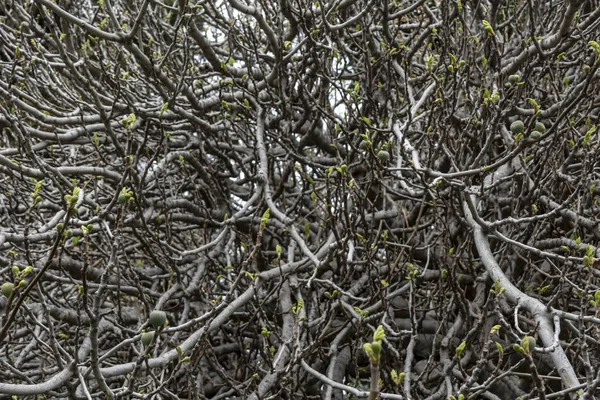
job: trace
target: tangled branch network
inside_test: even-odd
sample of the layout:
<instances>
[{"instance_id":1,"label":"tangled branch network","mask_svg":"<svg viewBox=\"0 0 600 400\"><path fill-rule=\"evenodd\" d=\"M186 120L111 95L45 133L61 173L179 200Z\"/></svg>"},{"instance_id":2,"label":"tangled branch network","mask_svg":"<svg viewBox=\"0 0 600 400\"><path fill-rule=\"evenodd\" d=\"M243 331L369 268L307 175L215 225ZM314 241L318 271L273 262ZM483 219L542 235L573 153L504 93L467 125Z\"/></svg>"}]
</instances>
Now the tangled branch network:
<instances>
[{"instance_id":1,"label":"tangled branch network","mask_svg":"<svg viewBox=\"0 0 600 400\"><path fill-rule=\"evenodd\" d=\"M427 399L592 399L600 394L600 291L599 156L600 5L597 0L138 0L0 0L0 397L70 399Z\"/></svg>"}]
</instances>

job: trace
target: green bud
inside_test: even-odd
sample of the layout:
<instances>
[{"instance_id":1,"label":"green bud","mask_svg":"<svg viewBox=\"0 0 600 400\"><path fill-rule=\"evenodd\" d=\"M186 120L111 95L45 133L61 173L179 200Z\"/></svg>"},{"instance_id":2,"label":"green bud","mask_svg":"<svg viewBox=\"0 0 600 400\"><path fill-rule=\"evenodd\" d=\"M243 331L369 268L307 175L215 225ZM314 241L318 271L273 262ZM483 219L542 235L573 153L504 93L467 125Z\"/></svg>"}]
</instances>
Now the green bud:
<instances>
[{"instance_id":1,"label":"green bud","mask_svg":"<svg viewBox=\"0 0 600 400\"><path fill-rule=\"evenodd\" d=\"M522 341L521 345L525 352L528 353L532 353L536 345L536 340L534 337L530 336L525 336L522 340Z\"/></svg>"},{"instance_id":2,"label":"green bud","mask_svg":"<svg viewBox=\"0 0 600 400\"><path fill-rule=\"evenodd\" d=\"M23 31L25 33L29 33L31 32L29 23L27 21L23 21L22 23L21 21L20 27L21 31Z\"/></svg>"},{"instance_id":3,"label":"green bud","mask_svg":"<svg viewBox=\"0 0 600 400\"><path fill-rule=\"evenodd\" d=\"M377 357L375 358L379 358L380 355L382 350L382 342L380 341L375 341L371 343L371 347L374 355Z\"/></svg>"},{"instance_id":4,"label":"green bud","mask_svg":"<svg viewBox=\"0 0 600 400\"><path fill-rule=\"evenodd\" d=\"M377 155L379 159L382 163L386 163L389 161L390 157L390 155L388 151L384 150L380 150Z\"/></svg>"},{"instance_id":5,"label":"green bud","mask_svg":"<svg viewBox=\"0 0 600 400\"><path fill-rule=\"evenodd\" d=\"M9 282L5 282L1 287L1 292L4 296L8 298L12 293L14 288L14 284Z\"/></svg>"},{"instance_id":6,"label":"green bud","mask_svg":"<svg viewBox=\"0 0 600 400\"><path fill-rule=\"evenodd\" d=\"M511 123L510 128L511 132L514 134L523 133L525 128L524 125L523 121L518 120Z\"/></svg>"},{"instance_id":7,"label":"green bud","mask_svg":"<svg viewBox=\"0 0 600 400\"><path fill-rule=\"evenodd\" d=\"M536 122L534 130L543 133L545 133L547 129L543 123L538 121L539 122Z\"/></svg>"},{"instance_id":8,"label":"green bud","mask_svg":"<svg viewBox=\"0 0 600 400\"><path fill-rule=\"evenodd\" d=\"M142 333L141 340L144 346L147 347L149 346L152 341L154 337L154 333L153 331L151 332L146 332Z\"/></svg>"},{"instance_id":9,"label":"green bud","mask_svg":"<svg viewBox=\"0 0 600 400\"><path fill-rule=\"evenodd\" d=\"M155 310L151 312L149 319L152 326L156 328L163 326L167 319L166 314L164 311L159 310Z\"/></svg>"},{"instance_id":10,"label":"green bud","mask_svg":"<svg viewBox=\"0 0 600 400\"><path fill-rule=\"evenodd\" d=\"M405 378L407 373L403 372L399 374L398 379L398 384L401 384Z\"/></svg>"}]
</instances>

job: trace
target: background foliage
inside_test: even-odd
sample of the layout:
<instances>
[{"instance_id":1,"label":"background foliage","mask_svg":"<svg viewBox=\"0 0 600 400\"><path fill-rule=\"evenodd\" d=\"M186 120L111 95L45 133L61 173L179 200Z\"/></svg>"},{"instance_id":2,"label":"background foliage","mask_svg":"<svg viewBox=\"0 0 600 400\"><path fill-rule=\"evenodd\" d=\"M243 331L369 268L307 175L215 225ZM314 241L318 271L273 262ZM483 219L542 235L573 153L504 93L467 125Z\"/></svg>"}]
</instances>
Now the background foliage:
<instances>
[{"instance_id":1,"label":"background foliage","mask_svg":"<svg viewBox=\"0 0 600 400\"><path fill-rule=\"evenodd\" d=\"M0 393L25 398L133 398L268 399L365 397L380 389L382 398L547 398L548 394L593 397L600 382L598 362L600 293L596 261L599 238L598 88L600 4L596 0L382 1L369 0L135 1L11 0L0 2L0 261L4 295L0 347ZM364 347L380 324L385 332L374 384ZM148 320L151 310L165 310L168 324L153 326Z\"/></svg>"}]
</instances>

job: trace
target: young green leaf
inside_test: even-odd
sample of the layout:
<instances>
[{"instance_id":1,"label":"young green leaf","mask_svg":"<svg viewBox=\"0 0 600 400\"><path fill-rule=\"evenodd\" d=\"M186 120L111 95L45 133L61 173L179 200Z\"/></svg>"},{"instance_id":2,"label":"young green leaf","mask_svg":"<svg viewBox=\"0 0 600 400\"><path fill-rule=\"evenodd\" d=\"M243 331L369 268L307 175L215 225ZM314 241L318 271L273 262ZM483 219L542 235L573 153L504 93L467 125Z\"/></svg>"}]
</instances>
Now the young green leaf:
<instances>
[{"instance_id":1,"label":"young green leaf","mask_svg":"<svg viewBox=\"0 0 600 400\"><path fill-rule=\"evenodd\" d=\"M489 36L494 37L495 35L493 28L490 23L486 20L484 20L482 21L484 29L484 30L488 35Z\"/></svg>"},{"instance_id":2,"label":"young green leaf","mask_svg":"<svg viewBox=\"0 0 600 400\"><path fill-rule=\"evenodd\" d=\"M466 347L466 343L464 340L456 349L456 355L459 359L460 358Z\"/></svg>"}]
</instances>

